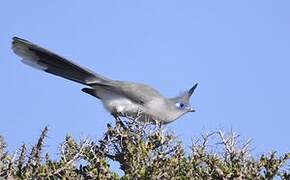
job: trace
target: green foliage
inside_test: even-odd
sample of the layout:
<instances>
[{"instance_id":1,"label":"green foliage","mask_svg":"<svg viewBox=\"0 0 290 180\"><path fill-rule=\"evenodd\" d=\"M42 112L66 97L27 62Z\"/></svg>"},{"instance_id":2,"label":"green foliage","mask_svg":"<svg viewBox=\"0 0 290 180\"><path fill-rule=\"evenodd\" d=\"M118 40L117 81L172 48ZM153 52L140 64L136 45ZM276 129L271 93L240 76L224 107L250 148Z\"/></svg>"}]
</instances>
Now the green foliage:
<instances>
[{"instance_id":1,"label":"green foliage","mask_svg":"<svg viewBox=\"0 0 290 180\"><path fill-rule=\"evenodd\" d=\"M107 124L107 130L102 139L97 142L88 139L78 142L68 135L60 147L60 155L59 160L54 160L50 158L49 154L44 154L43 150L44 146L44 141L48 132L47 127L43 130L36 144L29 151L24 143L16 154L10 154L6 152L6 145L3 138L0 136L0 178L13 179L120 179L222 179L290 179L290 171L288 163L290 158L290 153L279 157L275 152L256 158L249 154L250 140L243 144L239 143L239 138L233 131L226 135L221 131L203 135L198 139L193 142L190 152L186 152L182 144L172 133L164 131L163 126L154 124L145 123L129 120L123 121L117 121L114 126ZM124 173L121 175L117 173L115 169L110 168L110 161L114 161L120 164L120 168Z\"/></svg>"}]
</instances>

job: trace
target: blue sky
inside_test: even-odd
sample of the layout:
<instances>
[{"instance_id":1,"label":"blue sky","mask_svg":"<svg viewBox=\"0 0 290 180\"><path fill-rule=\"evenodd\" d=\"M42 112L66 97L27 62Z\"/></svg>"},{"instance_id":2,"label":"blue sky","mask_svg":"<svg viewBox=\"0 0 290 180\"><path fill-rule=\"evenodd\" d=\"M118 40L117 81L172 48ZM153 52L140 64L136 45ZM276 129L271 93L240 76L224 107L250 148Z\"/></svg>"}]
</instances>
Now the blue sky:
<instances>
[{"instance_id":1,"label":"blue sky","mask_svg":"<svg viewBox=\"0 0 290 180\"><path fill-rule=\"evenodd\" d=\"M277 150L282 153L290 150L290 80L290 20L289 1L248 0L242 1L157 1L153 0L139 1L55 1L19 1L11 0L2 2L0 8L0 50L0 78L1 82L0 105L0 134L6 138L10 151L16 150L23 143L33 144L43 127L48 125L50 130L46 148L54 153L66 134L70 134L78 139L88 137L95 139L100 138L105 131L106 123L113 122L113 118L105 111L99 101L81 92L82 85L44 73L23 65L10 49L11 37L16 36L25 38L110 78L122 80L141 82L151 85L168 97L174 96L189 88L197 81L200 85L192 99L192 103L197 109L196 113L189 114L167 126L167 130L174 131L186 146L190 146L193 137L205 132L221 129L228 130L232 128L244 138L252 138L254 151L257 154L268 151Z\"/></svg>"}]
</instances>

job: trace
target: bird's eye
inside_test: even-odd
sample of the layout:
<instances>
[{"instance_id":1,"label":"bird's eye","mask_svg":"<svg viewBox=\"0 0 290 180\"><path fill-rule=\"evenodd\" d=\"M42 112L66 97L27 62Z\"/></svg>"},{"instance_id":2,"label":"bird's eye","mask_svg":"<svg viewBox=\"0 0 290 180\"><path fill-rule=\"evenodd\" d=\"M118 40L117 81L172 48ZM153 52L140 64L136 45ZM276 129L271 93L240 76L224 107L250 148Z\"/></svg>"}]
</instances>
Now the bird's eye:
<instances>
[{"instance_id":1,"label":"bird's eye","mask_svg":"<svg viewBox=\"0 0 290 180\"><path fill-rule=\"evenodd\" d=\"M180 102L176 103L176 105L178 108L183 109L185 108L185 104Z\"/></svg>"}]
</instances>

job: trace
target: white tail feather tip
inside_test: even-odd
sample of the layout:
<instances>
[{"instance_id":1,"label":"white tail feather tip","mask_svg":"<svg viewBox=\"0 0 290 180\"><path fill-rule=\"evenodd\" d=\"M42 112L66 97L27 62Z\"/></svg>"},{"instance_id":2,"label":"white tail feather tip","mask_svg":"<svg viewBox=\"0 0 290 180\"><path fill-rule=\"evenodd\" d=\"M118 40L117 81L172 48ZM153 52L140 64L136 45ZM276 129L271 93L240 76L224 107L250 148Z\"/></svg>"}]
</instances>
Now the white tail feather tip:
<instances>
[{"instance_id":1,"label":"white tail feather tip","mask_svg":"<svg viewBox=\"0 0 290 180\"><path fill-rule=\"evenodd\" d=\"M25 64L32 67L37 69L40 70L45 70L49 68L45 65L43 64L40 64L38 61L30 59L22 59L21 61Z\"/></svg>"}]
</instances>

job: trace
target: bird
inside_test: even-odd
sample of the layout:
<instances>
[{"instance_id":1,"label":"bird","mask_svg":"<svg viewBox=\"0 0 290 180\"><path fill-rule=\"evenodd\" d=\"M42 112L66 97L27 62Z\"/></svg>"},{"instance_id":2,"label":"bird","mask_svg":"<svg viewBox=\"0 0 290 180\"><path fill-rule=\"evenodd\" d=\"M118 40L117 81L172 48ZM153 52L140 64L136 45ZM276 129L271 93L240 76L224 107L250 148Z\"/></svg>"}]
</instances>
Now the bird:
<instances>
[{"instance_id":1,"label":"bird","mask_svg":"<svg viewBox=\"0 0 290 180\"><path fill-rule=\"evenodd\" d=\"M161 124L167 124L173 122L189 112L195 112L195 110L190 103L190 99L198 85L198 83L196 83L188 90L172 98L167 98L160 94L160 92L148 85L127 81L113 80L96 73L73 62L59 55L29 41L18 37L12 37L12 49L16 55L18 55L23 63L37 69L84 85L85 86L82 91L98 99L102 102L104 107L116 120L120 120L122 118L136 119L139 121L144 121L157 122Z\"/></svg>"}]
</instances>

